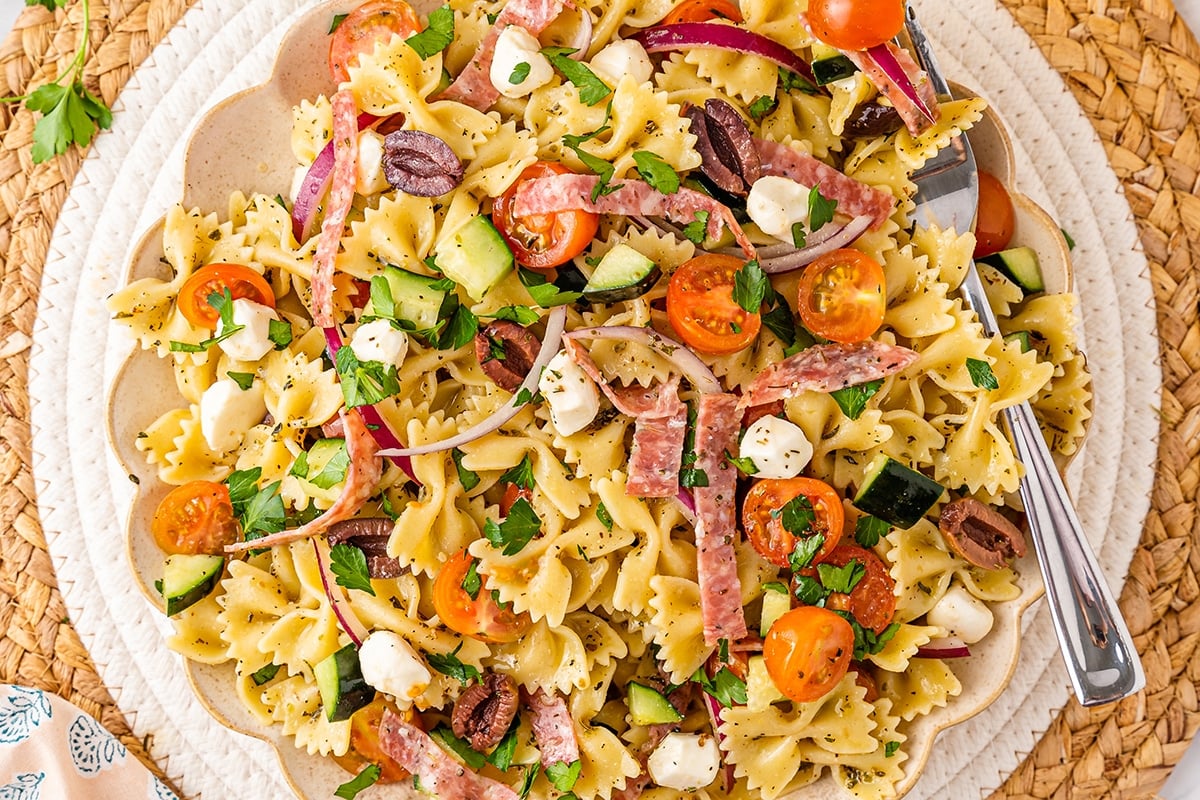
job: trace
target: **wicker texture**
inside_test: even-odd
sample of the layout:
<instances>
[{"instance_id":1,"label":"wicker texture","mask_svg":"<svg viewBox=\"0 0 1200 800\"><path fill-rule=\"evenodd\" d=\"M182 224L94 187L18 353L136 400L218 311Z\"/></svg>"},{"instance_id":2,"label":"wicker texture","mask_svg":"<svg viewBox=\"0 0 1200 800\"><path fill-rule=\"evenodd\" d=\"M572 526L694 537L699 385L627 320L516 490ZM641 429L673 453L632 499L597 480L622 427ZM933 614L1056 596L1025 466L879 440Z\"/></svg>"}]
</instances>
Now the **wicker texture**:
<instances>
[{"instance_id":1,"label":"wicker texture","mask_svg":"<svg viewBox=\"0 0 1200 800\"><path fill-rule=\"evenodd\" d=\"M1064 78L1099 134L1133 209L1152 272L1165 379L1158 467L1151 510L1120 601L1143 657L1148 683L1144 693L1114 706L1085 710L1072 701L1057 718L1033 752L992 798L1079 800L1153 797L1200 727L1196 689L1200 660L1194 658L1200 638L1200 551L1196 499L1200 470L1200 310L1193 254L1200 250L1200 47L1168 0L1002 0ZM0 109L0 679L56 692L95 715L144 761L147 753L110 697L67 619L39 523L30 468L29 402L26 389L29 349L41 272L53 227L81 158L74 150L48 164L34 165L30 156L34 116L10 104ZM85 73L88 86L110 104L135 68L194 0L92 0L92 48ZM56 76L73 56L82 20L78 3L54 15L37 6L23 12L10 36L0 46L0 93L17 96Z\"/></svg>"}]
</instances>

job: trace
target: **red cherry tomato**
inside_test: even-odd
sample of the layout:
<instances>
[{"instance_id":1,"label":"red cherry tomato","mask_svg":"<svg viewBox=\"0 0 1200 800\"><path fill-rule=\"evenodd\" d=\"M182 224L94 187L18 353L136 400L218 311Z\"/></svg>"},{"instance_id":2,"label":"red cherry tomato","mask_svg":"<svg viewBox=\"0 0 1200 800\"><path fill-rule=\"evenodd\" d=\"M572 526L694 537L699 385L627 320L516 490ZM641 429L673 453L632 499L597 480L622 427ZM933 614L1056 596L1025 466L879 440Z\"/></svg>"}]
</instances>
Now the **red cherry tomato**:
<instances>
[{"instance_id":1,"label":"red cherry tomato","mask_svg":"<svg viewBox=\"0 0 1200 800\"><path fill-rule=\"evenodd\" d=\"M858 250L847 248L837 250L820 257L806 267L799 282L798 299L798 312L805 326L813 333L836 342L849 343L864 341L872 335L883 322L887 300L883 267L874 259Z\"/></svg>"},{"instance_id":2,"label":"red cherry tomato","mask_svg":"<svg viewBox=\"0 0 1200 800\"><path fill-rule=\"evenodd\" d=\"M168 554L198 554L223 555L225 546L237 542L240 536L240 525L234 514L227 485L197 479L175 488L159 503L151 524L151 533L157 545Z\"/></svg>"},{"instance_id":3,"label":"red cherry tomato","mask_svg":"<svg viewBox=\"0 0 1200 800\"><path fill-rule=\"evenodd\" d=\"M392 703L378 695L371 703L355 712L350 719L351 729L349 750L342 756L333 756L334 761L347 772L357 774L370 764L376 764L382 769L377 783L383 784L399 782L410 777L411 773L403 767L384 751L379 739L379 731L384 709L390 710L412 724L423 729L423 721L412 708L402 712Z\"/></svg>"},{"instance_id":4,"label":"red cherry tomato","mask_svg":"<svg viewBox=\"0 0 1200 800\"><path fill-rule=\"evenodd\" d=\"M812 702L824 696L846 675L854 647L854 631L847 621L831 611L814 606L801 606L787 612L773 623L764 641L763 653L768 674L780 692L795 702Z\"/></svg>"},{"instance_id":5,"label":"red cherry tomato","mask_svg":"<svg viewBox=\"0 0 1200 800\"><path fill-rule=\"evenodd\" d=\"M733 298L734 277L745 263L735 256L705 253L684 263L672 274L668 287L666 308L669 322L676 334L692 349L708 354L721 355L737 352L752 343L761 329L761 315L744 310Z\"/></svg>"},{"instance_id":6,"label":"red cherry tomato","mask_svg":"<svg viewBox=\"0 0 1200 800\"><path fill-rule=\"evenodd\" d=\"M1007 248L1012 237L1015 225L1015 213L1012 201L1004 185L990 173L979 171L979 202L975 228L976 242L974 257L978 259Z\"/></svg>"},{"instance_id":7,"label":"red cherry tomato","mask_svg":"<svg viewBox=\"0 0 1200 800\"><path fill-rule=\"evenodd\" d=\"M860 625L878 634L883 632L892 622L896 609L895 583L883 561L871 551L854 545L840 545L825 557L822 563L842 568L852 561L860 562L865 567L865 574L849 593L833 593L826 600L826 608L849 612ZM816 578L818 573L815 567L803 570L801 574Z\"/></svg>"},{"instance_id":8,"label":"red cherry tomato","mask_svg":"<svg viewBox=\"0 0 1200 800\"><path fill-rule=\"evenodd\" d=\"M739 23L743 22L743 17L736 3L731 0L683 0L663 19L662 24L668 25L685 22L703 22L715 19L723 19Z\"/></svg>"},{"instance_id":9,"label":"red cherry tomato","mask_svg":"<svg viewBox=\"0 0 1200 800\"><path fill-rule=\"evenodd\" d=\"M757 481L749 490L743 503L742 523L748 539L757 552L770 562L781 567L789 567L789 558L800 538L785 528L781 511L790 501L802 495L809 499L814 513L811 536L820 535L824 537L824 542L812 560L813 564L822 562L837 546L843 532L844 510L841 500L834 489L822 481L805 477L787 479L765 479Z\"/></svg>"},{"instance_id":10,"label":"red cherry tomato","mask_svg":"<svg viewBox=\"0 0 1200 800\"><path fill-rule=\"evenodd\" d=\"M275 298L269 283L258 273L245 265L222 263L215 263L200 268L187 278L179 292L177 303L180 313L195 327L216 329L220 319L219 312L208 301L211 294L222 294L227 288L233 300L244 298L274 308Z\"/></svg>"},{"instance_id":11,"label":"red cherry tomato","mask_svg":"<svg viewBox=\"0 0 1200 800\"><path fill-rule=\"evenodd\" d=\"M807 19L814 35L824 43L842 50L861 50L881 44L895 37L904 25L904 0L811 0L808 4Z\"/></svg>"},{"instance_id":12,"label":"red cherry tomato","mask_svg":"<svg viewBox=\"0 0 1200 800\"><path fill-rule=\"evenodd\" d=\"M463 588L462 583L475 559L464 549L449 559L442 567L435 579L433 590L433 601L435 609L443 624L461 634L487 642L511 642L519 638L530 626L531 620L527 614L517 614L497 604L489 591L480 587L474 598Z\"/></svg>"},{"instance_id":13,"label":"red cherry tomato","mask_svg":"<svg viewBox=\"0 0 1200 800\"><path fill-rule=\"evenodd\" d=\"M346 16L333 32L330 43L329 58L330 72L335 82L341 84L349 79L348 67L356 65L360 55L373 52L377 41L387 40L396 35L409 37L421 30L420 20L414 10L403 0L367 0Z\"/></svg>"},{"instance_id":14,"label":"red cherry tomato","mask_svg":"<svg viewBox=\"0 0 1200 800\"><path fill-rule=\"evenodd\" d=\"M599 215L588 211L576 210L518 217L513 214L512 208L517 190L524 182L553 175L571 173L567 166L556 162L538 161L526 168L517 179L493 204L492 221L514 254L515 260L524 266L535 269L549 269L563 264L583 252L595 237L599 222Z\"/></svg>"}]
</instances>

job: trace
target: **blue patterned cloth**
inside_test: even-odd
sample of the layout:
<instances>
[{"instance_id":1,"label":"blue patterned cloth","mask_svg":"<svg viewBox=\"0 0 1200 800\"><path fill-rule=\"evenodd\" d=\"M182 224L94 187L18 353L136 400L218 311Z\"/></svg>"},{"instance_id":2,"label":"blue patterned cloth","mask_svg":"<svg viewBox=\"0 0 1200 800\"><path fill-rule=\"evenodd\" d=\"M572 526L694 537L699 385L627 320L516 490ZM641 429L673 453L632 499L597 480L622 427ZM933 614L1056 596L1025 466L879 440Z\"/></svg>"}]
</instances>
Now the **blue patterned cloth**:
<instances>
[{"instance_id":1,"label":"blue patterned cloth","mask_svg":"<svg viewBox=\"0 0 1200 800\"><path fill-rule=\"evenodd\" d=\"M178 800L175 794L135 758L130 756L125 746L93 718L61 698L37 689L0 684L0 800L58 800L62 798L86 798L90 800Z\"/></svg>"}]
</instances>

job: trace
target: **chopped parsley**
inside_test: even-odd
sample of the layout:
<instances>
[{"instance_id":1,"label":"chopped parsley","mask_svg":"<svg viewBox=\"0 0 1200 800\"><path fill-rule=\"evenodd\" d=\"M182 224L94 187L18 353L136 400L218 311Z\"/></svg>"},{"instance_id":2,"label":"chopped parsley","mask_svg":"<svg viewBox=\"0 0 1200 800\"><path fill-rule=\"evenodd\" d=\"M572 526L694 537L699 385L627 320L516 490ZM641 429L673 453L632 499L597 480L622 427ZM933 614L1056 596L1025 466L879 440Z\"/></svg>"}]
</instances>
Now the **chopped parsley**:
<instances>
[{"instance_id":1,"label":"chopped parsley","mask_svg":"<svg viewBox=\"0 0 1200 800\"><path fill-rule=\"evenodd\" d=\"M824 545L826 540L822 533L798 538L794 547L788 558L791 569L797 572L810 566L814 558Z\"/></svg>"},{"instance_id":2,"label":"chopped parsley","mask_svg":"<svg viewBox=\"0 0 1200 800\"><path fill-rule=\"evenodd\" d=\"M380 778L382 771L381 767L377 764L372 763L363 768L354 778L338 786L334 793L335 797L352 800L363 790L375 784Z\"/></svg>"},{"instance_id":3,"label":"chopped parsley","mask_svg":"<svg viewBox=\"0 0 1200 800\"><path fill-rule=\"evenodd\" d=\"M457 655L464 644L460 641L454 650L447 654L427 653L426 658L427 663L437 671L455 680L459 681L462 686L467 686L471 680L477 680L481 678L481 673L476 667L462 662Z\"/></svg>"},{"instance_id":4,"label":"chopped parsley","mask_svg":"<svg viewBox=\"0 0 1200 800\"><path fill-rule=\"evenodd\" d=\"M707 234L707 228L710 216L710 212L701 210L694 213L694 220L685 224L682 230L683 235L696 246L702 246Z\"/></svg>"},{"instance_id":5,"label":"chopped parsley","mask_svg":"<svg viewBox=\"0 0 1200 800\"><path fill-rule=\"evenodd\" d=\"M451 457L454 463L459 480L463 487L464 491L469 492L479 484L480 480L478 474L464 467L462 463L465 453L456 447L451 450Z\"/></svg>"},{"instance_id":6,"label":"chopped parsley","mask_svg":"<svg viewBox=\"0 0 1200 800\"><path fill-rule=\"evenodd\" d=\"M966 358L966 367L973 383L976 387L990 391L998 389L999 385L998 381L991 368L990 364L985 360L970 358Z\"/></svg>"},{"instance_id":7,"label":"chopped parsley","mask_svg":"<svg viewBox=\"0 0 1200 800\"><path fill-rule=\"evenodd\" d=\"M340 543L333 546L330 550L330 571L335 575L337 584L348 589L357 589L373 596L375 592L370 582L370 578L365 554L361 549L351 544Z\"/></svg>"},{"instance_id":8,"label":"chopped parsley","mask_svg":"<svg viewBox=\"0 0 1200 800\"><path fill-rule=\"evenodd\" d=\"M884 520L865 514L856 521L854 534L856 542L861 546L868 549L876 546L881 538L887 535L892 525Z\"/></svg>"},{"instance_id":9,"label":"chopped parsley","mask_svg":"<svg viewBox=\"0 0 1200 800\"><path fill-rule=\"evenodd\" d=\"M508 79L509 84L516 86L524 82L529 76L531 69L531 65L527 62L520 62L513 69Z\"/></svg>"},{"instance_id":10,"label":"chopped parsley","mask_svg":"<svg viewBox=\"0 0 1200 800\"><path fill-rule=\"evenodd\" d=\"M493 520L487 520L484 527L484 535L493 547L502 551L503 555L510 556L521 551L541 529L541 521L527 499L520 496L513 504L504 520L498 523Z\"/></svg>"},{"instance_id":11,"label":"chopped parsley","mask_svg":"<svg viewBox=\"0 0 1200 800\"><path fill-rule=\"evenodd\" d=\"M678 173L659 155L650 151L637 150L632 153L637 172L652 188L664 194L674 194L680 187L680 179Z\"/></svg>"},{"instance_id":12,"label":"chopped parsley","mask_svg":"<svg viewBox=\"0 0 1200 800\"><path fill-rule=\"evenodd\" d=\"M613 518L603 502L598 503L595 513L596 517L607 530L612 531L614 524Z\"/></svg>"},{"instance_id":13,"label":"chopped parsley","mask_svg":"<svg viewBox=\"0 0 1200 800\"><path fill-rule=\"evenodd\" d=\"M867 383L844 387L830 392L831 396L848 419L857 420L865 409L869 399L877 393L882 386L882 380L874 380Z\"/></svg>"},{"instance_id":14,"label":"chopped parsley","mask_svg":"<svg viewBox=\"0 0 1200 800\"><path fill-rule=\"evenodd\" d=\"M335 367L338 374L346 407L351 408L366 405L372 405L398 393L400 389L396 366L376 361L360 361L349 346L343 346L338 351L335 358Z\"/></svg>"},{"instance_id":15,"label":"chopped parsley","mask_svg":"<svg viewBox=\"0 0 1200 800\"><path fill-rule=\"evenodd\" d=\"M428 28L406 39L405 43L415 51L424 61L441 52L453 42L455 29L454 14L450 7L446 5L433 10L428 14Z\"/></svg>"},{"instance_id":16,"label":"chopped parsley","mask_svg":"<svg viewBox=\"0 0 1200 800\"><path fill-rule=\"evenodd\" d=\"M583 63L570 58L570 55L576 52L575 48L555 47L546 47L541 49L541 53L547 57L553 67L558 71L570 82L578 88L580 101L589 106L597 105L612 93L612 89L587 66Z\"/></svg>"},{"instance_id":17,"label":"chopped parsley","mask_svg":"<svg viewBox=\"0 0 1200 800\"><path fill-rule=\"evenodd\" d=\"M562 291L542 274L535 271L520 267L518 272L520 281L538 306L545 308L573 303L583 295L579 292Z\"/></svg>"},{"instance_id":18,"label":"chopped parsley","mask_svg":"<svg viewBox=\"0 0 1200 800\"><path fill-rule=\"evenodd\" d=\"M535 482L531 460L527 452L519 463L502 474L499 478L500 482L511 483L523 489L533 489Z\"/></svg>"},{"instance_id":19,"label":"chopped parsley","mask_svg":"<svg viewBox=\"0 0 1200 800\"><path fill-rule=\"evenodd\" d=\"M762 304L774 294L767 276L756 260L751 260L742 266L734 275L734 286L732 292L733 300L743 309L749 313L756 314L760 311Z\"/></svg>"}]
</instances>

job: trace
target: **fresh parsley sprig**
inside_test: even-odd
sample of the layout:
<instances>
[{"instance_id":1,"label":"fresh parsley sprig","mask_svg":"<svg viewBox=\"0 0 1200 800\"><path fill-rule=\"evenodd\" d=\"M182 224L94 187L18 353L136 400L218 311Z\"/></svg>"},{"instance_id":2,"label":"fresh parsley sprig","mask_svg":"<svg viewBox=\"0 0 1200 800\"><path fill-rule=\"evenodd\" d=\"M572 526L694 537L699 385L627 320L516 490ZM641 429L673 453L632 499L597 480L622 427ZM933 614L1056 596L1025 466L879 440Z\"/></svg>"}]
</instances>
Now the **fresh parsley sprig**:
<instances>
[{"instance_id":1,"label":"fresh parsley sprig","mask_svg":"<svg viewBox=\"0 0 1200 800\"><path fill-rule=\"evenodd\" d=\"M82 78L89 51L90 9L89 0L79 0L83 13L81 40L74 57L64 73L53 82L42 85L31 93L19 96L0 98L0 102L14 103L22 101L29 110L39 112L43 115L35 125L31 153L34 163L42 163L65 152L73 143L85 148L99 129L109 129L112 123L112 112L101 99L92 94L84 87ZM65 8L69 0L26 0L26 6L40 5L50 11Z\"/></svg>"}]
</instances>

